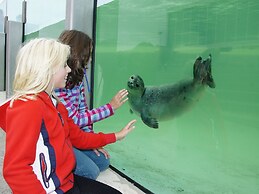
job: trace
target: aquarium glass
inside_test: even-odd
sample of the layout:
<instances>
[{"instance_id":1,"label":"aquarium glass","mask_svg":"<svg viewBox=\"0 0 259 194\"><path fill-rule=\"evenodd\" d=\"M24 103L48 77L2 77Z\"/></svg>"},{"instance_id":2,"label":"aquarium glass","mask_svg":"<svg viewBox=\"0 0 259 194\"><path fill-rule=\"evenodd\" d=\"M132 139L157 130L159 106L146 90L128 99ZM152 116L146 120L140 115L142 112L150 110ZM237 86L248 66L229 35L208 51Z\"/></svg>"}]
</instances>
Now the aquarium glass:
<instances>
[{"instance_id":1,"label":"aquarium glass","mask_svg":"<svg viewBox=\"0 0 259 194\"><path fill-rule=\"evenodd\" d=\"M53 1L49 0L39 1L31 0L27 0L27 19L25 29L26 40L28 39L44 37L47 38L57 38L61 32L65 29L66 4L66 1L62 0L57 0Z\"/></svg>"},{"instance_id":2,"label":"aquarium glass","mask_svg":"<svg viewBox=\"0 0 259 194\"><path fill-rule=\"evenodd\" d=\"M212 73L216 86L215 88L206 87L201 97L188 111L167 121L160 121L158 129L151 128L144 124L138 115L130 112L130 106L127 102L115 112L114 116L94 124L95 131L110 132L119 130L125 126L127 122L133 119L137 119L136 128L123 140L106 147L111 156L111 164L126 175L152 192L159 194L181 193L192 194L255 194L259 192L259 61L259 2L255 0L161 0L115 0L97 8L95 68L94 77L94 107L98 107L109 102L120 89L127 87L128 78L133 74L139 74L143 79L146 86L160 86L166 84L176 84L183 80L193 79L193 65L197 57L207 58L211 53L212 57Z\"/></svg>"}]
</instances>

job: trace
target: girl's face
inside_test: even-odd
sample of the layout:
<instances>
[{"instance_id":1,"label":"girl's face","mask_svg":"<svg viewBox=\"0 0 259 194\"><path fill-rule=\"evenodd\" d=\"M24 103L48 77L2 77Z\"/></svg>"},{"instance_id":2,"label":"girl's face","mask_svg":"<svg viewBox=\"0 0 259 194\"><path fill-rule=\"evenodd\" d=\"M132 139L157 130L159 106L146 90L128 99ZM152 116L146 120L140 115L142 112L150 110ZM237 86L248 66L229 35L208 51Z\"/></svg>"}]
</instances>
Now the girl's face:
<instances>
[{"instance_id":1,"label":"girl's face","mask_svg":"<svg viewBox=\"0 0 259 194\"><path fill-rule=\"evenodd\" d=\"M66 62L65 65L60 68L53 76L53 86L54 88L52 89L59 88L64 88L66 85L67 77L69 72L71 72L71 70L69 66L68 66Z\"/></svg>"}]
</instances>

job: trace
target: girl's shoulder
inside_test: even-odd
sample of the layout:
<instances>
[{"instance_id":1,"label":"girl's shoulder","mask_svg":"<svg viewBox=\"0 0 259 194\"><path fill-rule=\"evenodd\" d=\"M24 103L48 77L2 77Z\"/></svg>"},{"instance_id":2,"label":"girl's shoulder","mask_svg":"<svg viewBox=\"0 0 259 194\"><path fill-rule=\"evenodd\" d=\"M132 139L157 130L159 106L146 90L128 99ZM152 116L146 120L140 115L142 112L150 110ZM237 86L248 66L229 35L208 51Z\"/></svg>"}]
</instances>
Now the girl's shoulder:
<instances>
[{"instance_id":1,"label":"girl's shoulder","mask_svg":"<svg viewBox=\"0 0 259 194\"><path fill-rule=\"evenodd\" d=\"M44 107L44 103L42 99L40 97L36 96L33 96L29 97L21 97L13 101L14 102L10 104L10 108L20 108L18 107L26 109L26 111L29 110L39 109Z\"/></svg>"}]
</instances>

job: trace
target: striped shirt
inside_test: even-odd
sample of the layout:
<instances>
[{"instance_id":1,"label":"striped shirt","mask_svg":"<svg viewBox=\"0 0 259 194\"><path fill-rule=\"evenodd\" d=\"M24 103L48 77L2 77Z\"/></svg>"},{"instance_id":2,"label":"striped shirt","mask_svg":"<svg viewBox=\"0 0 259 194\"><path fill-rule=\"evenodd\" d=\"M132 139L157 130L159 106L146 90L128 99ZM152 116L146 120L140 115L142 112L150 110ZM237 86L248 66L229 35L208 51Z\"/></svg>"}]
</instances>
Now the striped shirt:
<instances>
[{"instance_id":1,"label":"striped shirt","mask_svg":"<svg viewBox=\"0 0 259 194\"><path fill-rule=\"evenodd\" d=\"M112 107L109 103L102 106L98 108L95 108L91 110L89 110L86 102L85 89L84 82L80 82L79 84L75 86L71 89L65 88L56 89L55 94L60 100L64 105L68 111L69 115L69 117L73 119L75 124L76 124L83 130L89 132L93 132L92 125L95 121L96 122L113 115L114 111Z\"/></svg>"}]
</instances>

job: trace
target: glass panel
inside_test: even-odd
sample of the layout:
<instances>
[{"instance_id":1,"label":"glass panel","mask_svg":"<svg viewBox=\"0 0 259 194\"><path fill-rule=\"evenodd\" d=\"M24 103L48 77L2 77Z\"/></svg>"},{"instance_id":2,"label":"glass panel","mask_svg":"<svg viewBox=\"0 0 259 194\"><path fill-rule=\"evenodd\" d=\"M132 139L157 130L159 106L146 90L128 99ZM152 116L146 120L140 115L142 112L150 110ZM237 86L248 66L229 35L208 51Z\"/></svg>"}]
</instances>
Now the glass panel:
<instances>
[{"instance_id":1,"label":"glass panel","mask_svg":"<svg viewBox=\"0 0 259 194\"><path fill-rule=\"evenodd\" d=\"M259 1L233 0L228 1L220 0L203 1L199 0L181 0L177 1L165 0L160 1L152 0L140 0L122 1L116 0L97 8L97 27L94 108L105 104L122 88L127 88L127 82L130 75L137 74L141 76L147 86L157 86L177 83L181 80L192 80L194 60L199 56L206 58L212 54L212 72L216 85L215 89L206 87L198 101L185 112L181 106L188 97L192 98L194 94L187 93L180 99L179 94L174 93L172 101L170 96L169 87L164 91L167 95L168 99L159 101L153 112L147 113L150 107L155 107L154 103L143 105L146 110L141 114L146 117L159 117L158 112L164 110L175 102L175 106L167 111L167 116L175 111L184 112L180 115L176 114L167 121L159 121L159 129L153 129L144 124L139 116L130 113L129 102L118 110L114 116L101 122L95 123L95 130L106 132L121 129L129 120L137 118L137 127L125 140L108 146L112 165L154 193L164 194L181 192L186 193L233 193L237 194L250 193L257 193L259 189L259 154L258 150L259 142L258 118L259 112L259 63L259 27L258 23L259 13ZM173 92L184 93L179 88ZM194 87L190 86L194 92L198 92ZM152 93L146 90L145 96ZM159 93L156 88L154 95Z\"/></svg>"},{"instance_id":2,"label":"glass panel","mask_svg":"<svg viewBox=\"0 0 259 194\"><path fill-rule=\"evenodd\" d=\"M4 31L4 18L6 15L6 0L0 0L0 33L3 33ZM1 46L2 48L2 45Z\"/></svg>"},{"instance_id":3,"label":"glass panel","mask_svg":"<svg viewBox=\"0 0 259 194\"><path fill-rule=\"evenodd\" d=\"M39 1L31 0L27 0L27 21L25 30L26 38L27 39L38 37L42 37L57 38L61 32L65 29L65 23L66 5L66 1L62 0L54 0L56 1L49 0Z\"/></svg>"},{"instance_id":4,"label":"glass panel","mask_svg":"<svg viewBox=\"0 0 259 194\"><path fill-rule=\"evenodd\" d=\"M6 15L8 16L8 20L12 21L21 22L22 22L22 1L20 0L6 0Z\"/></svg>"}]
</instances>

